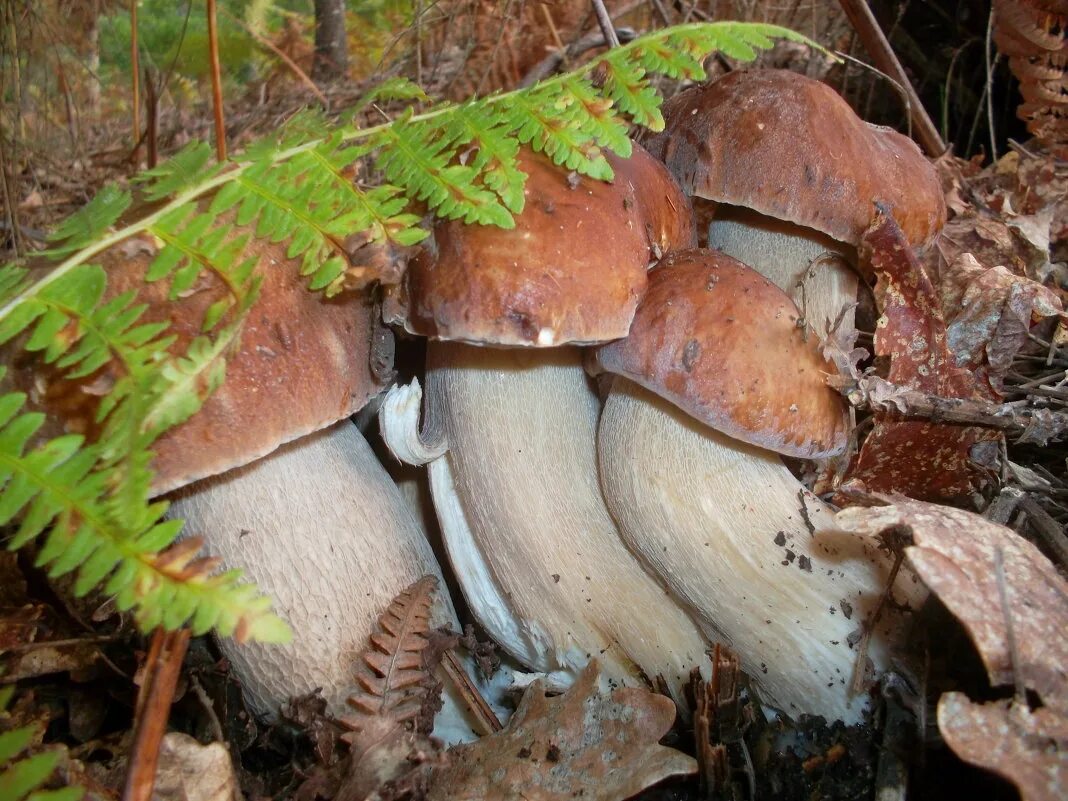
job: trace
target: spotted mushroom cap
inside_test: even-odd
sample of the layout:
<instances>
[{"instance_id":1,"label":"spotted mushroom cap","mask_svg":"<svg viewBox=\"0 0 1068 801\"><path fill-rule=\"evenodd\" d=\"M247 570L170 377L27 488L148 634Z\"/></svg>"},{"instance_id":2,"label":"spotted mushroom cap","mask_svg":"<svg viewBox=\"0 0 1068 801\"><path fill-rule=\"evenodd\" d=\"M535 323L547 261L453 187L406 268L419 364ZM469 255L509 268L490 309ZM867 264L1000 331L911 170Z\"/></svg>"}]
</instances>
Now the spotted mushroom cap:
<instances>
[{"instance_id":1,"label":"spotted mushroom cap","mask_svg":"<svg viewBox=\"0 0 1068 801\"><path fill-rule=\"evenodd\" d=\"M946 217L945 199L935 170L914 142L897 132L862 121L841 96L826 84L789 71L757 69L731 72L716 81L682 92L664 104L665 129L644 141L650 153L665 162L687 193L701 198L749 208L768 216L814 229L855 246L874 218L876 201L888 206L912 245L923 245L943 227Z\"/></svg>"},{"instance_id":2,"label":"spotted mushroom cap","mask_svg":"<svg viewBox=\"0 0 1068 801\"><path fill-rule=\"evenodd\" d=\"M826 385L824 377L837 371L819 352L814 336L807 339L797 325L799 310L783 291L744 264L715 250L693 250L671 253L649 273L649 287L638 308L628 337L599 347L593 353L594 370L623 375L677 405L699 421L736 439L786 455L814 459L843 451L847 441L848 419L843 399Z\"/></svg>"},{"instance_id":3,"label":"spotted mushroom cap","mask_svg":"<svg viewBox=\"0 0 1068 801\"><path fill-rule=\"evenodd\" d=\"M345 292L331 300L306 288L307 279L300 276L300 261L285 258L286 245L252 241L245 254L258 256L257 272L264 277L260 296L244 325L238 348L227 360L225 381L192 418L167 432L155 444L153 494L160 494L256 460L285 443L325 427L355 412L384 387L392 372L392 333L374 322L373 306L364 292ZM106 251L95 260L108 272L105 300L135 289L137 302L149 306L139 322L169 321L176 340L170 352L182 354L200 333L205 311L227 291L218 277L206 270L191 291L176 302L169 302L167 282L146 283L143 277L157 250L147 238L134 238ZM96 414L101 396L114 381L113 365L107 365L88 377L72 380L13 342L0 349L0 362L9 368L5 380L28 394L28 406L49 416L39 435L48 438L64 433L80 433L92 441L102 433Z\"/></svg>"},{"instance_id":4,"label":"spotted mushroom cap","mask_svg":"<svg viewBox=\"0 0 1068 801\"><path fill-rule=\"evenodd\" d=\"M689 202L664 167L636 144L629 159L605 153L616 177L609 183L571 173L528 149L520 153L519 165L527 175L524 211L515 217L515 229L447 222L436 226L433 246L423 251L410 265L399 311L387 314L387 319L403 323L409 332L430 337L485 345L546 347L572 343L597 343L625 336L646 283L648 264L670 249L693 246L695 233Z\"/></svg>"}]
</instances>

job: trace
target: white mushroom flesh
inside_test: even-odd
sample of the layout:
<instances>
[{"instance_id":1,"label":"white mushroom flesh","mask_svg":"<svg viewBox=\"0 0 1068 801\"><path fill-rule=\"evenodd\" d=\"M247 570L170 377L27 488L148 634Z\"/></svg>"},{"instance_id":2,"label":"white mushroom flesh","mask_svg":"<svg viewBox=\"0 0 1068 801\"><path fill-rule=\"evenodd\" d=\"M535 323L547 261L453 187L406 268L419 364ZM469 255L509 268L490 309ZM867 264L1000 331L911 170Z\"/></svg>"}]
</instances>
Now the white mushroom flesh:
<instances>
[{"instance_id":1,"label":"white mushroom flesh","mask_svg":"<svg viewBox=\"0 0 1068 801\"><path fill-rule=\"evenodd\" d=\"M872 546L835 528L830 508L802 488L774 453L736 441L698 422L666 400L628 380L616 377L601 418L598 443L604 495L626 541L683 602L695 610L708 638L723 641L736 652L766 701L790 714L809 713L855 722L864 706L864 698L852 698L849 691L860 630L885 587L890 561ZM887 644L899 621L890 613L883 616L867 652L877 670L888 667ZM817 533L809 532L805 513Z\"/></svg>"},{"instance_id":2,"label":"white mushroom flesh","mask_svg":"<svg viewBox=\"0 0 1068 801\"><path fill-rule=\"evenodd\" d=\"M345 711L345 698L356 689L353 676L357 657L366 648L373 624L400 591L427 573L441 577L440 568L408 504L354 424L344 420L330 428L286 445L254 463L186 487L177 494L168 514L185 519L187 532L205 537L208 552L221 557L226 568L238 568L274 601L276 611L293 629L293 641L284 645L238 644L228 639L219 643L241 683L252 710L271 719L287 698L321 688L332 713ZM446 739L470 738L472 730L457 720L454 700L446 693L449 712L439 717ZM458 628L456 617L443 582L439 588L431 623Z\"/></svg>"},{"instance_id":3,"label":"white mushroom flesh","mask_svg":"<svg viewBox=\"0 0 1068 801\"><path fill-rule=\"evenodd\" d=\"M452 343L431 342L428 351L428 387L439 395L449 447L447 454L429 465L433 495L449 556L473 614L506 651L532 669L565 677L576 673L595 656L611 679L633 684L661 674L676 695L693 667L702 663L706 642L696 624L626 548L604 503L597 480L595 433L600 404L583 371L579 350L570 347L543 351L493 350Z\"/></svg>"}]
</instances>

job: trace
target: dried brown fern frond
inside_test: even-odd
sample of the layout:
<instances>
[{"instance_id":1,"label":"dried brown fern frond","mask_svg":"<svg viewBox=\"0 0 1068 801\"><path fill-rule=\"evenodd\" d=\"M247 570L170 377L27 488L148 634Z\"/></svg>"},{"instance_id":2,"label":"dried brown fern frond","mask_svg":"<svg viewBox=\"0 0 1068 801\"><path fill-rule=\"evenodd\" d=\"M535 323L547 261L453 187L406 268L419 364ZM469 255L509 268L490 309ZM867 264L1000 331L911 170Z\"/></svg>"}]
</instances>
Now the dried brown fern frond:
<instances>
[{"instance_id":1,"label":"dried brown fern frond","mask_svg":"<svg viewBox=\"0 0 1068 801\"><path fill-rule=\"evenodd\" d=\"M340 737L351 749L334 801L363 801L370 798L404 797L408 791L425 783L429 768L440 759L441 744L428 736L440 688L431 675L442 653L435 643L429 620L437 578L425 576L400 593L381 616L369 637L369 645L359 658L355 676L359 689L347 699L354 712L338 721L348 731ZM395 796L383 790L388 787L397 791Z\"/></svg>"},{"instance_id":2,"label":"dried brown fern frond","mask_svg":"<svg viewBox=\"0 0 1068 801\"><path fill-rule=\"evenodd\" d=\"M1068 157L1068 43L1065 33L1068 22L1068 2L1064 0L994 0L995 24L994 40L999 51L1008 58L1011 70L1019 81L1024 101L1018 108L1018 116L1027 123L1028 130L1060 157Z\"/></svg>"},{"instance_id":3,"label":"dried brown fern frond","mask_svg":"<svg viewBox=\"0 0 1068 801\"><path fill-rule=\"evenodd\" d=\"M355 750L359 750L364 734L383 731L383 724L388 728L400 728L418 717L433 684L432 667L425 659L430 642L430 609L438 580L432 576L425 576L400 593L380 617L375 631L370 634L368 647L359 658L355 678L359 689L347 699L354 712L339 721L349 730L342 738Z\"/></svg>"}]
</instances>

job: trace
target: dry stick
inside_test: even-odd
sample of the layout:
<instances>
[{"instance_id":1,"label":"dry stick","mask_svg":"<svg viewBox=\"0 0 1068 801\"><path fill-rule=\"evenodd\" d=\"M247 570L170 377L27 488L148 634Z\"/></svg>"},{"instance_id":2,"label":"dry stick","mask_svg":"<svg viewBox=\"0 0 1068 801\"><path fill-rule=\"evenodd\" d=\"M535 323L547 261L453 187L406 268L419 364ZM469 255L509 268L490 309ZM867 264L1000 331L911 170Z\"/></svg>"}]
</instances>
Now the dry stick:
<instances>
[{"instance_id":1,"label":"dry stick","mask_svg":"<svg viewBox=\"0 0 1068 801\"><path fill-rule=\"evenodd\" d=\"M217 159L220 163L225 161L227 156L225 126L223 114L223 103L221 81L221 71L218 47L216 0L207 0L207 20L213 104Z\"/></svg>"},{"instance_id":2,"label":"dry stick","mask_svg":"<svg viewBox=\"0 0 1068 801\"><path fill-rule=\"evenodd\" d=\"M1055 519L1032 498L1025 493L1019 500L1018 506L1027 516L1032 528L1047 544L1057 557L1061 565L1068 567L1068 537Z\"/></svg>"},{"instance_id":3,"label":"dry stick","mask_svg":"<svg viewBox=\"0 0 1068 801\"><path fill-rule=\"evenodd\" d=\"M865 0L840 0L840 4L878 68L892 77L904 87L909 97L910 112L917 139L927 153L933 157L938 156L945 152L946 146L933 122L924 108L914 88Z\"/></svg>"},{"instance_id":4,"label":"dry stick","mask_svg":"<svg viewBox=\"0 0 1068 801\"><path fill-rule=\"evenodd\" d=\"M141 137L140 132L140 88L139 84L140 76L138 36L138 17L137 12L138 0L130 0L131 48L132 99L132 129L133 147L132 158L135 168L139 166Z\"/></svg>"},{"instance_id":5,"label":"dry stick","mask_svg":"<svg viewBox=\"0 0 1068 801\"><path fill-rule=\"evenodd\" d=\"M280 59L296 77L316 95L325 108L329 109L330 104L328 99L311 79L299 66L294 60L272 42L255 31L239 18L222 9L222 14L241 27L258 43Z\"/></svg>"},{"instance_id":6,"label":"dry stick","mask_svg":"<svg viewBox=\"0 0 1068 801\"><path fill-rule=\"evenodd\" d=\"M599 24L610 47L620 47L620 42L616 33L610 16L604 5L603 0L592 0L592 4Z\"/></svg>"},{"instance_id":7,"label":"dry stick","mask_svg":"<svg viewBox=\"0 0 1068 801\"><path fill-rule=\"evenodd\" d=\"M454 655L451 650L446 650L443 655L441 666L467 704L469 709L484 728L483 735L493 734L504 729L502 724L481 693L469 678L467 673Z\"/></svg>"},{"instance_id":8,"label":"dry stick","mask_svg":"<svg viewBox=\"0 0 1068 801\"><path fill-rule=\"evenodd\" d=\"M1018 408L1009 403L997 404L977 400L941 397L913 390L894 391L891 397L884 400L874 398L862 387L851 386L842 391L853 406L866 405L873 410L899 415L905 417L929 419L933 421L972 425L997 429L1014 436L1022 436L1033 426L1040 429L1047 442L1068 438L1068 413L1044 409Z\"/></svg>"},{"instance_id":9,"label":"dry stick","mask_svg":"<svg viewBox=\"0 0 1068 801\"><path fill-rule=\"evenodd\" d=\"M187 628L171 633L158 628L153 636L137 701L133 746L131 750L122 801L149 801L152 796L158 763L160 745L167 726L167 722L182 663L190 638L190 632Z\"/></svg>"}]
</instances>

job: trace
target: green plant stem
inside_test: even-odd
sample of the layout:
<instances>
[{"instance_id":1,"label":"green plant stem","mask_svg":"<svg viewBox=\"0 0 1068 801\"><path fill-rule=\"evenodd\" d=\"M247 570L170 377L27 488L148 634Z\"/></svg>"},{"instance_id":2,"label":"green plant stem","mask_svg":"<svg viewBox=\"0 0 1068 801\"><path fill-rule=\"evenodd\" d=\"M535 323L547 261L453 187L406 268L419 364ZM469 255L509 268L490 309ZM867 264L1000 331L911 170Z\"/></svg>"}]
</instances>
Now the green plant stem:
<instances>
[{"instance_id":1,"label":"green plant stem","mask_svg":"<svg viewBox=\"0 0 1068 801\"><path fill-rule=\"evenodd\" d=\"M47 274L0 309L0 320L4 319L11 311L28 297L33 297L42 289L69 271L110 247L142 232L180 206L197 200L219 187L237 178L255 163L231 161L233 167L180 194L153 213L80 250L57 265ZM639 47L648 47L648 39L639 39L626 45L622 45L578 68L542 81L536 87L539 91L589 73L605 62L609 55L616 58ZM374 137L393 125L392 121L367 128L342 128L341 141L346 143ZM317 139L297 146L279 151L268 160L272 165L286 160L300 153L316 149L325 140ZM424 113L413 115L408 122L415 123L436 118L457 108L456 103L445 103ZM523 88L483 98L480 102L490 105L511 101L519 95L530 92L532 88ZM709 27L707 23L692 23L662 30L661 37ZM809 43L825 54L831 55L817 44ZM784 35L798 36L785 29L781 29Z\"/></svg>"}]
</instances>

